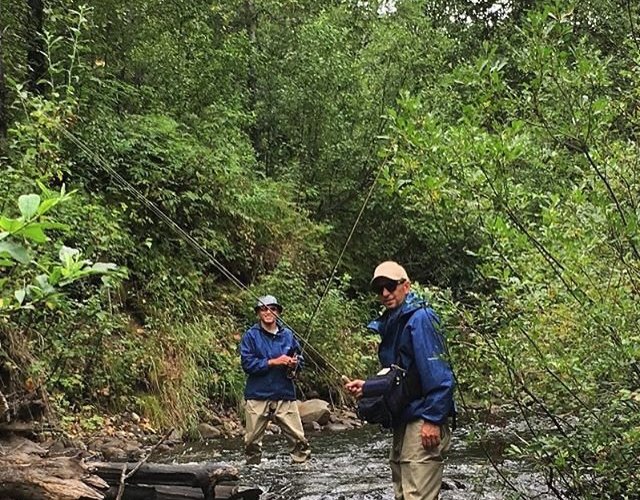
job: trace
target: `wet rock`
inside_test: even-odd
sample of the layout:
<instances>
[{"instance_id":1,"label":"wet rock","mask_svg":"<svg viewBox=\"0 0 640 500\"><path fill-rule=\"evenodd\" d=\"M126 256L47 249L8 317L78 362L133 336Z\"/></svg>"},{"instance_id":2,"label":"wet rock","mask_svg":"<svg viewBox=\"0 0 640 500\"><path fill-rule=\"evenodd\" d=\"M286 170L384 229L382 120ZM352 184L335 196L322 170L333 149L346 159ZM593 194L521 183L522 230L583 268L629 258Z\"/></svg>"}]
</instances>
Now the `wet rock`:
<instances>
[{"instance_id":1,"label":"wet rock","mask_svg":"<svg viewBox=\"0 0 640 500\"><path fill-rule=\"evenodd\" d=\"M325 430L333 432L340 432L352 429L353 427L347 424L343 423L328 423L324 428Z\"/></svg>"},{"instance_id":2,"label":"wet rock","mask_svg":"<svg viewBox=\"0 0 640 500\"><path fill-rule=\"evenodd\" d=\"M272 422L269 422L267 426L267 432L271 433L272 434L276 434L276 435L281 433L281 428Z\"/></svg>"},{"instance_id":3,"label":"wet rock","mask_svg":"<svg viewBox=\"0 0 640 500\"><path fill-rule=\"evenodd\" d=\"M174 429L171 433L166 440L167 442L174 443L179 443L183 442L183 436L182 432L176 429Z\"/></svg>"},{"instance_id":4,"label":"wet rock","mask_svg":"<svg viewBox=\"0 0 640 500\"><path fill-rule=\"evenodd\" d=\"M465 484L458 480L451 478L447 478L449 479L443 479L441 485L442 490L462 490L467 488Z\"/></svg>"},{"instance_id":5,"label":"wet rock","mask_svg":"<svg viewBox=\"0 0 640 500\"><path fill-rule=\"evenodd\" d=\"M60 438L47 441L44 445L47 448L49 457L85 457L93 455L89 452L86 444L78 439L72 439L65 437Z\"/></svg>"},{"instance_id":6,"label":"wet rock","mask_svg":"<svg viewBox=\"0 0 640 500\"><path fill-rule=\"evenodd\" d=\"M200 423L197 427L198 432L203 439L209 439L218 438L222 436L223 432L218 428L206 423Z\"/></svg>"},{"instance_id":7,"label":"wet rock","mask_svg":"<svg viewBox=\"0 0 640 500\"><path fill-rule=\"evenodd\" d=\"M77 438L73 439L69 438L70 439L63 439L63 444L64 444L66 448L70 448L72 449L85 451L88 449L87 446L81 439Z\"/></svg>"},{"instance_id":8,"label":"wet rock","mask_svg":"<svg viewBox=\"0 0 640 500\"><path fill-rule=\"evenodd\" d=\"M303 429L308 432L318 432L322 431L322 426L318 423L314 421L310 422L303 422Z\"/></svg>"},{"instance_id":9,"label":"wet rock","mask_svg":"<svg viewBox=\"0 0 640 500\"><path fill-rule=\"evenodd\" d=\"M162 453L170 451L173 447L170 445L165 443L161 443L156 448L158 452Z\"/></svg>"},{"instance_id":10,"label":"wet rock","mask_svg":"<svg viewBox=\"0 0 640 500\"><path fill-rule=\"evenodd\" d=\"M221 426L223 423L222 419L217 415L215 414L211 414L208 420L209 420L210 423L215 426Z\"/></svg>"},{"instance_id":11,"label":"wet rock","mask_svg":"<svg viewBox=\"0 0 640 500\"><path fill-rule=\"evenodd\" d=\"M106 461L111 462L123 462L127 461L127 453L123 449L113 446L105 446L100 449L100 451Z\"/></svg>"},{"instance_id":12,"label":"wet rock","mask_svg":"<svg viewBox=\"0 0 640 500\"><path fill-rule=\"evenodd\" d=\"M359 420L357 415L354 411L346 409L342 409L340 413L340 418L343 419L355 420Z\"/></svg>"},{"instance_id":13,"label":"wet rock","mask_svg":"<svg viewBox=\"0 0 640 500\"><path fill-rule=\"evenodd\" d=\"M329 403L320 399L311 399L298 404L298 407L302 422L305 423L316 422L321 425L325 425L329 422L331 414L329 407Z\"/></svg>"},{"instance_id":14,"label":"wet rock","mask_svg":"<svg viewBox=\"0 0 640 500\"><path fill-rule=\"evenodd\" d=\"M142 457L144 453L141 444L136 441L132 441L125 444L124 450L127 456L127 460L136 461Z\"/></svg>"},{"instance_id":15,"label":"wet rock","mask_svg":"<svg viewBox=\"0 0 640 500\"><path fill-rule=\"evenodd\" d=\"M61 440L56 440L48 444L48 450L50 455L54 456L58 456L58 455L63 453L65 449L65 447Z\"/></svg>"}]
</instances>

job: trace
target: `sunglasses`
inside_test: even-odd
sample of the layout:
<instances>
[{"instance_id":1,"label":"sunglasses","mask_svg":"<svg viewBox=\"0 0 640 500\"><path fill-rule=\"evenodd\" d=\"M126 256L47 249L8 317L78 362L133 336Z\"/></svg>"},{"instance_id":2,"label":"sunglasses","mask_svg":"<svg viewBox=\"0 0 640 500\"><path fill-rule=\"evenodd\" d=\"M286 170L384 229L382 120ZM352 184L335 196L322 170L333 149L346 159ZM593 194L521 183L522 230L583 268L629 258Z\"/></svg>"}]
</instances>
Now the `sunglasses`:
<instances>
[{"instance_id":1,"label":"sunglasses","mask_svg":"<svg viewBox=\"0 0 640 500\"><path fill-rule=\"evenodd\" d=\"M389 293L393 293L397 288L401 284L407 280L402 279L400 280L391 280L376 282L373 284L371 288L373 292L379 295L386 289Z\"/></svg>"},{"instance_id":2,"label":"sunglasses","mask_svg":"<svg viewBox=\"0 0 640 500\"><path fill-rule=\"evenodd\" d=\"M261 306L257 308L258 311L263 312L269 311L278 313L279 309L277 306Z\"/></svg>"}]
</instances>

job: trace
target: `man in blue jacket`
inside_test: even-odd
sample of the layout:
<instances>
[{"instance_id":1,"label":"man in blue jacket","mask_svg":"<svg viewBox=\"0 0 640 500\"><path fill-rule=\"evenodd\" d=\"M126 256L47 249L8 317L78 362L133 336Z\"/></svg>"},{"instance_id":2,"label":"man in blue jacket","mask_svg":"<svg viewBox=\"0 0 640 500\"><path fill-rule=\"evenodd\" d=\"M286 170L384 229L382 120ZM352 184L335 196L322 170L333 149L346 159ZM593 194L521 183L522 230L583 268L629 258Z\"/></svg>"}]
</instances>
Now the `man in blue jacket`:
<instances>
[{"instance_id":1,"label":"man in blue jacket","mask_svg":"<svg viewBox=\"0 0 640 500\"><path fill-rule=\"evenodd\" d=\"M293 379L296 372L302 365L302 359L300 345L290 329L284 327L277 321L283 309L275 297L268 295L259 298L255 306L258 322L245 332L241 341L240 350L242 367L247 375L245 390L245 453L247 464L259 464L262 456L262 439L270 420L274 421L282 430L290 445L291 461L298 463L306 462L310 455L310 449L305 437L297 405L295 388Z\"/></svg>"},{"instance_id":2,"label":"man in blue jacket","mask_svg":"<svg viewBox=\"0 0 640 500\"><path fill-rule=\"evenodd\" d=\"M371 285L386 311L368 326L381 335L378 353L380 363L384 368L396 363L410 374L416 374L420 382L420 396L409 402L393 425L393 442L389 457L396 500L434 500L438 498L442 481L444 453L448 450L450 443L449 417L455 413L453 397L454 383L453 372L445 357L445 346L437 315L410 291L410 281L405 269L396 262L388 261L382 263L375 269ZM364 380L354 380L344 386L356 397L362 397Z\"/></svg>"}]
</instances>

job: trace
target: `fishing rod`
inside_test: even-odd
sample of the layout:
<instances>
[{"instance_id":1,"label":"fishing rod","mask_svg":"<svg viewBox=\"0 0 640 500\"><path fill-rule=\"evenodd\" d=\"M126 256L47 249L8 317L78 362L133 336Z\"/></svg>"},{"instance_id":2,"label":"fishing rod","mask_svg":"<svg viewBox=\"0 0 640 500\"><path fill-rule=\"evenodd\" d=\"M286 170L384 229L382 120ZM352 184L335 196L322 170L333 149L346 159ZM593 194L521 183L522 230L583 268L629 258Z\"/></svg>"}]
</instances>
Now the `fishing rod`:
<instances>
[{"instance_id":1,"label":"fishing rod","mask_svg":"<svg viewBox=\"0 0 640 500\"><path fill-rule=\"evenodd\" d=\"M62 134L74 144L99 166L105 170L115 181L119 185L131 194L173 230L181 238L215 267L219 272L240 289L255 299L257 303L267 306L256 293L249 288L213 255L155 204L118 173L109 163L94 152L80 139L62 126L57 125ZM356 219L347 238L325 288L307 325L308 330L320 308L321 302L327 294L331 283L341 260L370 199L378 179L388 160L386 158L378 170ZM341 381L346 383L352 381L339 370L319 351L308 341L309 330L306 337L302 336L274 311L276 318L298 338L303 347L319 358L330 369L339 376ZM503 480L520 496L522 495L504 476L498 469L498 465L490 459L491 464ZM457 383L460 394L461 389ZM484 451L489 456L488 451Z\"/></svg>"},{"instance_id":2,"label":"fishing rod","mask_svg":"<svg viewBox=\"0 0 640 500\"><path fill-rule=\"evenodd\" d=\"M385 158L377 172L372 182L368 192L365 198L358 214L343 246L324 289L306 326L307 336L305 340L307 340L310 335L312 322L319 310L322 302L328 293L332 281L335 276L338 267L343 257L347 247L351 240L356 228L362 217L365 209L373 193L375 187L382 171L389 158Z\"/></svg>"},{"instance_id":3,"label":"fishing rod","mask_svg":"<svg viewBox=\"0 0 640 500\"><path fill-rule=\"evenodd\" d=\"M111 165L92 150L80 139L75 135L61 126L57 125L62 134L74 144L96 164L105 170L115 181L118 185L126 190L171 228L174 232L208 261L225 277L241 290L249 294L256 302L265 306L260 297L247 286L184 229L141 192L119 174ZM300 334L275 312L275 316L285 327L289 328L300 342L304 348L320 359L325 365L339 376L343 377L342 372L335 367L329 360L304 337ZM355 231L355 225L350 236ZM319 305L313 313L317 312ZM360 216L365 208L363 207ZM365 201L370 198L370 194Z\"/></svg>"}]
</instances>

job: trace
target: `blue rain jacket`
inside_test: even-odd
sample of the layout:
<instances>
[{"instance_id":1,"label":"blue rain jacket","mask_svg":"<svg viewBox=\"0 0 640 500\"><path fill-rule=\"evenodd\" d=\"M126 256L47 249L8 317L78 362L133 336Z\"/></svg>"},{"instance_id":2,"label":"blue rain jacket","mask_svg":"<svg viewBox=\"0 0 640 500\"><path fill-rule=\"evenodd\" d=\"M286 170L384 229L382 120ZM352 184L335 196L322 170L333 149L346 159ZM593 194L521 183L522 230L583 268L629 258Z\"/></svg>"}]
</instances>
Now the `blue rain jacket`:
<instances>
[{"instance_id":1,"label":"blue rain jacket","mask_svg":"<svg viewBox=\"0 0 640 500\"><path fill-rule=\"evenodd\" d=\"M446 422L448 417L455 412L453 393L455 385L452 369L446 359L445 341L440 329L440 320L434 311L410 292L401 307L394 310L388 310L380 317L367 325L370 329L381 335L381 341L378 351L379 360L383 368L395 363L408 371L417 370L421 387L422 398L416 399L409 403L400 417L401 421L393 424L408 422L419 418L440 425Z\"/></svg>"},{"instance_id":2,"label":"blue rain jacket","mask_svg":"<svg viewBox=\"0 0 640 500\"><path fill-rule=\"evenodd\" d=\"M298 354L298 369L302 368L303 362L300 345L290 329L278 325L278 331L274 334L266 331L257 323L244 333L240 346L241 364L244 371L248 375L244 395L245 399L268 400L277 401L281 400L292 401L296 399L296 394L293 380L287 376L287 368L282 366L268 367L268 360L284 354L289 355Z\"/></svg>"}]
</instances>

